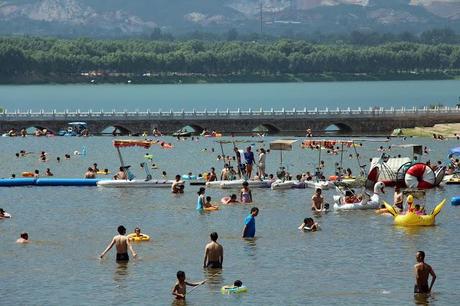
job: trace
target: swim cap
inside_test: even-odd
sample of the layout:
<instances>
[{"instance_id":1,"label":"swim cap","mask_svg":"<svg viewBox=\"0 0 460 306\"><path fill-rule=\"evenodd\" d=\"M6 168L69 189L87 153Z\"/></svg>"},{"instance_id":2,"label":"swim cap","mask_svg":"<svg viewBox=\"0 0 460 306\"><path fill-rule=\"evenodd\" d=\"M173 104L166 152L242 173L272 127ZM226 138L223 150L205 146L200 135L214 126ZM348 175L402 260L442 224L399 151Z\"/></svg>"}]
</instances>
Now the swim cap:
<instances>
[{"instance_id":1,"label":"swim cap","mask_svg":"<svg viewBox=\"0 0 460 306\"><path fill-rule=\"evenodd\" d=\"M409 203L413 203L414 199L412 195L409 195L407 198L407 202Z\"/></svg>"}]
</instances>

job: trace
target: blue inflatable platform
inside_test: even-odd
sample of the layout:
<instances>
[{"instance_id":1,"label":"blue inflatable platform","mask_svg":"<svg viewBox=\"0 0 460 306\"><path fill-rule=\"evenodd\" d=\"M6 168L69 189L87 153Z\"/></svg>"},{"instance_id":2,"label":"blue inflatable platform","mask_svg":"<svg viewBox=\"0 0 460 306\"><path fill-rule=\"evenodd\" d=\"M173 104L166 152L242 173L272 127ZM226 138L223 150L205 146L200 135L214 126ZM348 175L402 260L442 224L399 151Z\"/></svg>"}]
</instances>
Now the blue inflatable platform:
<instances>
[{"instance_id":1,"label":"blue inflatable platform","mask_svg":"<svg viewBox=\"0 0 460 306\"><path fill-rule=\"evenodd\" d=\"M95 179L73 178L37 178L39 179L33 178L15 178L13 179L0 179L0 187L5 187L28 186L97 186L97 182L102 179Z\"/></svg>"}]
</instances>

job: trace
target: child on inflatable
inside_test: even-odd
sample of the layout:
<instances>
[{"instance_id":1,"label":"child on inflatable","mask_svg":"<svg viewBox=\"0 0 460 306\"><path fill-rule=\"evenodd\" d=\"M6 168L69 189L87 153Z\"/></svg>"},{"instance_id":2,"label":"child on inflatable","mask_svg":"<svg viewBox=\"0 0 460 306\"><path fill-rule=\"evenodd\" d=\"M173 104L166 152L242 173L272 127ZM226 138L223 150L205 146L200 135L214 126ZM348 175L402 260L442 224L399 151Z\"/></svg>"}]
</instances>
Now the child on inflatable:
<instances>
[{"instance_id":1,"label":"child on inflatable","mask_svg":"<svg viewBox=\"0 0 460 306\"><path fill-rule=\"evenodd\" d=\"M211 198L212 197L208 196L206 197L206 201L203 206L205 208L209 208L214 207L212 208L217 208L217 206L213 205L211 202Z\"/></svg>"}]
</instances>

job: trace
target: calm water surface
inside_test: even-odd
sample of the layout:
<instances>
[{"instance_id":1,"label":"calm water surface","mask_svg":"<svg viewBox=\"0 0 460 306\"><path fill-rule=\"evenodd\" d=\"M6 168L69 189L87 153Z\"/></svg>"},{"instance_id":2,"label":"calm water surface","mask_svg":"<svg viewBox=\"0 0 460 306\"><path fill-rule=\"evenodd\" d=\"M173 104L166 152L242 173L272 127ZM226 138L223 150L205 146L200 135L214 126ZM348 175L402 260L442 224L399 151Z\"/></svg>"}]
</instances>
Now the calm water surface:
<instances>
[{"instance_id":1,"label":"calm water surface","mask_svg":"<svg viewBox=\"0 0 460 306\"><path fill-rule=\"evenodd\" d=\"M257 239L249 242L240 239L243 220L251 207L247 206L222 207L218 212L202 214L195 211L197 186L186 186L186 194L179 196L170 195L169 190L151 189L105 189L94 187L37 187L0 188L1 206L14 216L11 220L0 220L0 280L3 305L153 305L174 305L171 291L177 270L184 270L191 281L210 277L209 282L187 295L187 305L247 305L344 304L403 305L414 304L412 268L416 251L420 249L427 251L427 262L432 264L438 276L430 303L437 305L458 304L460 287L459 244L460 210L448 204L438 217L436 227L407 229L393 226L391 217L378 216L372 211L332 212L316 218L323 230L316 233L303 233L296 229L304 218L310 215L311 189L279 191L253 189L255 204L261 209L257 221ZM1 138L0 176L7 177L12 173L50 168L57 177L81 177L88 166L95 162L102 168L116 169L119 165L109 137L69 138ZM210 139L178 142L167 137L176 147L170 151L161 150L158 146L149 150L160 169L152 171L157 178L164 169L170 174L204 171L211 166L221 169L223 163L215 159L221 148ZM97 258L114 235L119 224L124 224L130 233L137 225L152 238L152 242L133 245L140 258L123 267L115 263L113 249L102 262ZM211 231L217 231L225 250L224 270L217 275L202 270L203 251ZM295 150L283 154L291 173L314 169L318 153L300 149L297 145ZM458 141L434 142L427 139L413 139L409 141L428 145L433 151L423 159L444 160L448 149L459 145ZM430 209L442 199L460 194L457 185L428 191L428 205ZM247 294L223 296L219 287L230 283L239 278L250 289ZM144 149L127 149L124 157L140 177L142 172L138 165L143 161ZM36 154L17 160L13 154L22 149L35 152L46 150L51 161L40 163ZM379 155L376 149L382 143L365 143L365 147L358 149L365 163L370 157ZM75 156L58 164L54 158L87 147L88 156ZM267 155L268 172L274 173L279 164L278 152ZM15 241L21 231L28 231L32 242L28 245L17 245ZM325 156L327 172L331 173L338 156ZM208 194L216 201L229 193L222 190L209 190ZM348 159L346 152L345 166L357 169L357 161ZM390 154L411 155L404 148ZM332 201L333 191L325 191L326 200ZM392 199L392 189L387 189L386 200Z\"/></svg>"},{"instance_id":2,"label":"calm water surface","mask_svg":"<svg viewBox=\"0 0 460 306\"><path fill-rule=\"evenodd\" d=\"M404 81L292 83L234 84L165 85L64 85L0 86L0 106L11 111L18 109L25 110L31 109L37 111L41 109L50 110L80 110L85 111L91 109L95 111L104 110L152 110L209 109L256 109L263 108L268 109L295 108L302 109L306 107L310 109L329 107L351 108L380 106L384 107L417 106L426 106L431 104L456 105L460 96L460 80L447 81Z\"/></svg>"}]
</instances>

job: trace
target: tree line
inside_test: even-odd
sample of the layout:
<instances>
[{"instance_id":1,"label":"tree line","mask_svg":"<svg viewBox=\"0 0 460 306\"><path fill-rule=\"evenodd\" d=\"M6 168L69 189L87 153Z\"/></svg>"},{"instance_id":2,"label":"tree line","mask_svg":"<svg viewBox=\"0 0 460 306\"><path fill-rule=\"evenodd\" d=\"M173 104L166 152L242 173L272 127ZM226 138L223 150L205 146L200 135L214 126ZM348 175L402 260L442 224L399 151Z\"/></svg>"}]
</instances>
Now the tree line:
<instances>
[{"instance_id":1,"label":"tree line","mask_svg":"<svg viewBox=\"0 0 460 306\"><path fill-rule=\"evenodd\" d=\"M17 37L15 38L0 38L0 76L4 78L31 75L61 75L78 74L89 71L98 71L141 74L149 72L157 74L178 73L193 73L209 75L233 75L248 74L271 75L283 74L352 73L375 73L428 72L460 69L460 44L424 44L413 42L399 42L387 43L374 46L362 46L346 44L313 44L305 41L281 40L271 42L241 41L201 41L197 40L185 41L117 40L37 38L33 37Z\"/></svg>"}]
</instances>

